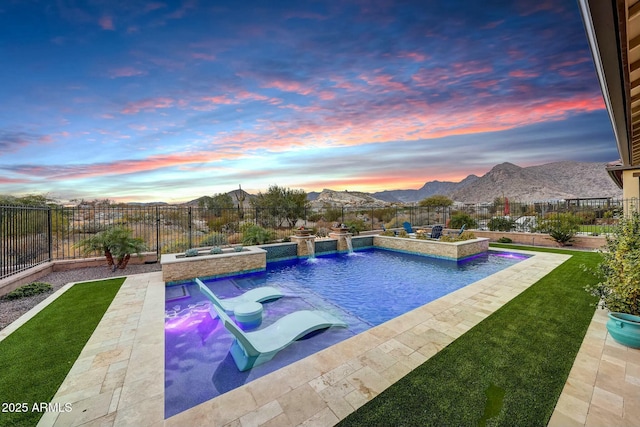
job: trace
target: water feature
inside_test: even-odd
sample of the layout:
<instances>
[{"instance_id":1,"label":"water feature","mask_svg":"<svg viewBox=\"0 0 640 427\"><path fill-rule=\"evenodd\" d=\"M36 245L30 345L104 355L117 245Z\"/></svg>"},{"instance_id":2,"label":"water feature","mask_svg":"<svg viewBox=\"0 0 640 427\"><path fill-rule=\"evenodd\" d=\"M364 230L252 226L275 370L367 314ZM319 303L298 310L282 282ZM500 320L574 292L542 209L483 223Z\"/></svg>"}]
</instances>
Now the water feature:
<instances>
[{"instance_id":1,"label":"water feature","mask_svg":"<svg viewBox=\"0 0 640 427\"><path fill-rule=\"evenodd\" d=\"M315 255L315 245L313 240L309 239L307 239L306 241L307 251L308 249L309 259L311 259L312 260L316 258Z\"/></svg>"},{"instance_id":2,"label":"water feature","mask_svg":"<svg viewBox=\"0 0 640 427\"><path fill-rule=\"evenodd\" d=\"M352 240L350 235L345 236L345 238L348 250L349 255L354 253L353 248Z\"/></svg>"}]
</instances>

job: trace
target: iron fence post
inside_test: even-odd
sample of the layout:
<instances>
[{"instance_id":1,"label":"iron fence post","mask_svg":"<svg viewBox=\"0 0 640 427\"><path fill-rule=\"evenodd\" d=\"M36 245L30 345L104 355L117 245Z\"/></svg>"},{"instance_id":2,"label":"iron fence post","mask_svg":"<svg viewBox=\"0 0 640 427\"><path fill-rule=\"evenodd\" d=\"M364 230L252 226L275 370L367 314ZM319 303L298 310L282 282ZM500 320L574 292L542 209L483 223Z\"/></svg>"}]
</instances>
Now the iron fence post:
<instances>
[{"instance_id":1,"label":"iron fence post","mask_svg":"<svg viewBox=\"0 0 640 427\"><path fill-rule=\"evenodd\" d=\"M49 207L47 210L47 228L48 250L48 261L51 261L53 257L52 232L52 208Z\"/></svg>"},{"instance_id":2,"label":"iron fence post","mask_svg":"<svg viewBox=\"0 0 640 427\"><path fill-rule=\"evenodd\" d=\"M190 205L188 208L188 247L192 249L192 209Z\"/></svg>"},{"instance_id":3,"label":"iron fence post","mask_svg":"<svg viewBox=\"0 0 640 427\"><path fill-rule=\"evenodd\" d=\"M160 222L159 209L157 205L155 207L156 229L156 253L157 259L159 262L161 253L160 244Z\"/></svg>"}]
</instances>

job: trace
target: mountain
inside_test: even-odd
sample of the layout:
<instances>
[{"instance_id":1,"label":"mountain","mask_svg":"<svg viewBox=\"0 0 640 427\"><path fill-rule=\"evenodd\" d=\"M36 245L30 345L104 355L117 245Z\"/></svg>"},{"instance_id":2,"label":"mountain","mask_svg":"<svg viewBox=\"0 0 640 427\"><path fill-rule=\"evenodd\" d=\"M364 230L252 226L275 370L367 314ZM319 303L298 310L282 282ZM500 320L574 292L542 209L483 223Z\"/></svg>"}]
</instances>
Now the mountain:
<instances>
[{"instance_id":1,"label":"mountain","mask_svg":"<svg viewBox=\"0 0 640 427\"><path fill-rule=\"evenodd\" d=\"M336 191L328 189L323 189L323 191L317 195L315 199L311 200L311 206L314 208L319 208L327 205L332 206L343 206L347 207L362 206L374 207L377 206L382 207L388 205L385 201L378 199L367 193L350 191Z\"/></svg>"},{"instance_id":2,"label":"mountain","mask_svg":"<svg viewBox=\"0 0 640 427\"><path fill-rule=\"evenodd\" d=\"M575 198L622 197L622 192L609 177L605 168L605 163L592 163L563 161L528 167L522 167L506 162L495 166L483 176L469 175L460 182L438 181L428 181L420 189L398 190L388 190L374 193L370 193L325 189L321 192L308 192L307 197L313 207L332 206L384 206L395 203L414 203L437 194L445 195L457 202L470 203L492 202L495 198L504 196L513 201L529 202ZM244 197L243 206L250 207L249 200L255 196L240 189L228 192L236 204L237 196ZM185 205L198 206L201 198L186 203Z\"/></svg>"},{"instance_id":3,"label":"mountain","mask_svg":"<svg viewBox=\"0 0 640 427\"><path fill-rule=\"evenodd\" d=\"M440 194L445 195L450 194L456 190L464 188L479 179L476 175L470 175L460 182L436 181L430 181L426 183L419 190L388 190L371 194L375 198L389 202L393 202L410 203L419 201L425 198Z\"/></svg>"},{"instance_id":4,"label":"mountain","mask_svg":"<svg viewBox=\"0 0 640 427\"><path fill-rule=\"evenodd\" d=\"M589 163L565 161L523 168L511 163L503 163L495 166L489 172L466 187L457 190L447 195L457 201L468 203L490 202L498 197L505 196L513 200L526 202L573 198L606 197L622 197L622 191L615 185L606 172L604 163Z\"/></svg>"},{"instance_id":5,"label":"mountain","mask_svg":"<svg viewBox=\"0 0 640 427\"><path fill-rule=\"evenodd\" d=\"M483 176L470 175L460 182L437 181L428 181L418 190L390 190L373 193L338 192L326 189L319 193L309 193L309 200L315 201L315 205L320 206L324 203L334 205L365 205L369 203L374 206L392 203L414 203L431 196L438 194L446 195L458 202L473 203L492 202L495 198L505 196L514 201L529 202L573 198L606 197L622 197L622 191L615 185L606 172L604 163L592 163L565 161L536 166L522 167L506 162L495 166Z\"/></svg>"},{"instance_id":6,"label":"mountain","mask_svg":"<svg viewBox=\"0 0 640 427\"><path fill-rule=\"evenodd\" d=\"M242 204L243 208L251 208L250 200L256 196L250 194L245 191L241 189L237 189L225 193L230 195L235 207L239 200L242 200ZM203 196L198 198L182 204L182 205L187 206L199 207L204 200L211 196Z\"/></svg>"}]
</instances>

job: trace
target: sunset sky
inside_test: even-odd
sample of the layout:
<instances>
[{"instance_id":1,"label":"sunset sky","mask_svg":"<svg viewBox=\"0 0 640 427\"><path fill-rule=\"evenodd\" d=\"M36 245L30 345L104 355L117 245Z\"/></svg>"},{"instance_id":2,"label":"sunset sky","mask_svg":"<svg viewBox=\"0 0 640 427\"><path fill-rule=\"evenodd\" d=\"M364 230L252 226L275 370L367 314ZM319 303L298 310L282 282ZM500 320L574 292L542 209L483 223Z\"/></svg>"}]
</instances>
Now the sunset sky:
<instances>
[{"instance_id":1,"label":"sunset sky","mask_svg":"<svg viewBox=\"0 0 640 427\"><path fill-rule=\"evenodd\" d=\"M239 188L255 193L272 184L309 191L330 189L373 192L388 189L415 189L432 179L459 181L470 174L484 175L494 165L508 160L523 167L562 160L606 162L619 158L575 0L455 1L271 1L267 2L94 0L8 1L0 5L0 194L45 194L64 201L72 198L179 202Z\"/></svg>"}]
</instances>

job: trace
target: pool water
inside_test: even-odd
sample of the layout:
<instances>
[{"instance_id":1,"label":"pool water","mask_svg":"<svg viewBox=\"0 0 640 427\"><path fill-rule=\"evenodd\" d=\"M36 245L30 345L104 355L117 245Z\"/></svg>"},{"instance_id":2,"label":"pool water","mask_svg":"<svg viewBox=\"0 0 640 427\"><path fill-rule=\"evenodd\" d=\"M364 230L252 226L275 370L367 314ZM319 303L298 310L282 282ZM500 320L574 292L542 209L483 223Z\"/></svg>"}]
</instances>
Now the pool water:
<instances>
[{"instance_id":1,"label":"pool water","mask_svg":"<svg viewBox=\"0 0 640 427\"><path fill-rule=\"evenodd\" d=\"M212 319L209 313L209 302L194 283L186 286L189 296L178 300L167 301L165 325L165 414L167 418L355 335L425 304L519 262L527 256L492 252L459 262L378 249L367 249L350 254L337 254L319 257L314 260L294 260L268 263L266 271L204 282L219 296L225 298L239 295L249 289L261 286L274 286L286 294L283 298L264 304L262 328L289 313L305 309L317 309L327 311L349 324L348 328L331 328L295 342L277 355L273 360L244 372L239 372L229 353L233 338L217 319Z\"/></svg>"}]
</instances>

